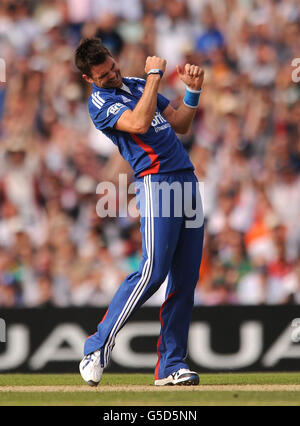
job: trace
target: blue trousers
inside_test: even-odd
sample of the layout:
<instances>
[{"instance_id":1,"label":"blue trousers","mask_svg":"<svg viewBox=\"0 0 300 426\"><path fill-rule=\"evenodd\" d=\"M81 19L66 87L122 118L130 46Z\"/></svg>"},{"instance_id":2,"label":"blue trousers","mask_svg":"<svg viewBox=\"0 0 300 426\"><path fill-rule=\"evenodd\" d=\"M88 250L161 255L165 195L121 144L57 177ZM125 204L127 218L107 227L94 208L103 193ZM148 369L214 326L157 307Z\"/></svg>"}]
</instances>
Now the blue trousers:
<instances>
[{"instance_id":1,"label":"blue trousers","mask_svg":"<svg viewBox=\"0 0 300 426\"><path fill-rule=\"evenodd\" d=\"M85 356L101 348L101 354L100 358L102 367L106 367L118 333L138 308L150 298L168 277L165 301L162 306L160 312L161 330L157 346L158 360L155 371L155 379L164 378L180 368L189 368L184 361L187 354L188 335L192 311L194 303L194 291L198 280L202 255L204 227L203 222L203 211L197 178L191 170L169 174L148 175L137 181L137 201L141 215L142 251L142 258L138 271L129 275L123 282L114 296L103 319L97 328L97 332L86 340L84 350Z\"/></svg>"}]
</instances>

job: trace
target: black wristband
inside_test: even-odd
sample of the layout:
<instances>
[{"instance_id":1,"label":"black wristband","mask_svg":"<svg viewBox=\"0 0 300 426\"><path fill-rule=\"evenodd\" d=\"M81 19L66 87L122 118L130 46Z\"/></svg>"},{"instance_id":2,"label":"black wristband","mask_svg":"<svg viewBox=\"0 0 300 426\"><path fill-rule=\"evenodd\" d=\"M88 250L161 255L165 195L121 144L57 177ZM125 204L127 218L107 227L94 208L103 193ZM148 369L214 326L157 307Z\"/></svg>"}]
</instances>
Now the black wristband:
<instances>
[{"instance_id":1,"label":"black wristband","mask_svg":"<svg viewBox=\"0 0 300 426\"><path fill-rule=\"evenodd\" d=\"M162 70L158 69L151 69L147 74L147 75L154 74L159 74L161 77L162 78L164 74Z\"/></svg>"}]
</instances>

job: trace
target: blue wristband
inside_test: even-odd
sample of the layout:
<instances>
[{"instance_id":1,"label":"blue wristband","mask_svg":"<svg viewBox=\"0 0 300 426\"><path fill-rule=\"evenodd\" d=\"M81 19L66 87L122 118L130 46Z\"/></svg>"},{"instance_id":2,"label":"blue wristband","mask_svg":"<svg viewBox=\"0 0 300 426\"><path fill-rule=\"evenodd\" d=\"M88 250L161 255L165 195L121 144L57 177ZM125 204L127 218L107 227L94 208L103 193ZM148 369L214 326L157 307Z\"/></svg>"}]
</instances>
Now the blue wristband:
<instances>
[{"instance_id":1,"label":"blue wristband","mask_svg":"<svg viewBox=\"0 0 300 426\"><path fill-rule=\"evenodd\" d=\"M161 77L162 78L164 74L162 70L158 69L151 69L147 74L147 75L154 74L159 74Z\"/></svg>"},{"instance_id":2,"label":"blue wristband","mask_svg":"<svg viewBox=\"0 0 300 426\"><path fill-rule=\"evenodd\" d=\"M200 95L202 91L202 89L201 89L198 91L191 89L188 87L186 87L186 91L185 96L183 101L185 105L191 108L198 108L199 104Z\"/></svg>"}]
</instances>

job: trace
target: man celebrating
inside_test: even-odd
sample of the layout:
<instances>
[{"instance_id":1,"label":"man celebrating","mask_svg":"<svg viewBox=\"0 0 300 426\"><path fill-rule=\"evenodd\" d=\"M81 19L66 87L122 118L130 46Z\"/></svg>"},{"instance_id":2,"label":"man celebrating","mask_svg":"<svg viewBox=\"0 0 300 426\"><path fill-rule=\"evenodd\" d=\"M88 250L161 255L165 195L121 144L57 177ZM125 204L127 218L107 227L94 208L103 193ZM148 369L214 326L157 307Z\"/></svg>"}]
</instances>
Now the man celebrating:
<instances>
[{"instance_id":1,"label":"man celebrating","mask_svg":"<svg viewBox=\"0 0 300 426\"><path fill-rule=\"evenodd\" d=\"M199 101L204 76L204 72L197 66L188 64L183 68L178 66L177 71L180 78L186 86L186 92L182 105L176 110L170 106L169 101L158 92L161 79L166 69L166 60L156 57L148 57L145 66L146 80L135 78L123 78L117 63L98 38L84 40L76 50L76 65L86 81L92 85L92 93L89 99L89 111L95 126L116 144L121 154L130 164L134 171L139 190L137 196L138 204L144 206L145 214L141 214L141 224L143 255L138 271L129 275L121 285L112 300L104 317L98 326L97 332L86 340L84 348L84 357L80 364L80 372L84 380L91 386L97 386L108 363L115 341L116 335L138 308L151 297L168 276L166 298L160 312L161 330L157 346L158 360L155 371L155 385L199 385L199 378L196 372L191 371L184 360L187 353L188 333L194 301L194 290L198 280L202 254L203 238L203 225L191 228L184 225L187 215L184 208L181 215L175 214L176 201L170 197L170 214L167 218L157 207L159 197L155 184L165 182L170 185L177 183L185 197L186 183L190 183L193 206L199 199L199 189L193 166L176 133L185 134L191 126Z\"/></svg>"}]
</instances>

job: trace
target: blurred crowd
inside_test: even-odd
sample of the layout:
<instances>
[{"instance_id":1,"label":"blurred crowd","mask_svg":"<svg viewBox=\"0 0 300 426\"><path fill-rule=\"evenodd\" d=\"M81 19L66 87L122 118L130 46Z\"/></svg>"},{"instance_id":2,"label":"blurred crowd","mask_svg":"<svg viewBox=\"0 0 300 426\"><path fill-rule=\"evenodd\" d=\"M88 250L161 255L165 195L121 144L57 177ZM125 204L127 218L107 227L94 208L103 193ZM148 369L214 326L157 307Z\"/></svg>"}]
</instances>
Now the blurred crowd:
<instances>
[{"instance_id":1,"label":"blurred crowd","mask_svg":"<svg viewBox=\"0 0 300 426\"><path fill-rule=\"evenodd\" d=\"M118 183L119 173L127 173L129 184L133 179L132 173L110 141L94 128L88 115L87 102L90 90L74 67L74 51L82 38L99 36L119 61L123 75L144 78L144 66L147 55L160 55L168 60L168 68L160 89L176 108L185 90L176 73L176 64L199 63L205 70L205 81L200 105L192 130L181 139L193 162L199 180L205 182L205 215L206 227L204 253L195 299L198 305L300 303L300 84L292 77L298 74L291 61L300 57L300 0L0 0L0 57L6 60L6 81L0 85L0 307L11 307L107 305L123 279L137 269L141 254L141 238L138 218L127 217L102 218L97 215L97 184L106 181ZM148 303L159 304L163 301L162 290ZM120 193L119 210L126 208Z\"/></svg>"}]
</instances>

